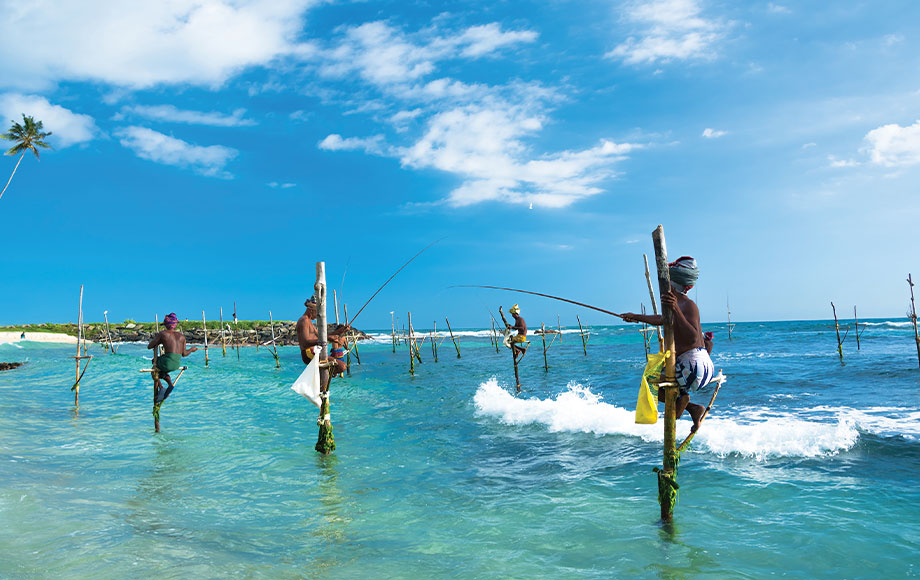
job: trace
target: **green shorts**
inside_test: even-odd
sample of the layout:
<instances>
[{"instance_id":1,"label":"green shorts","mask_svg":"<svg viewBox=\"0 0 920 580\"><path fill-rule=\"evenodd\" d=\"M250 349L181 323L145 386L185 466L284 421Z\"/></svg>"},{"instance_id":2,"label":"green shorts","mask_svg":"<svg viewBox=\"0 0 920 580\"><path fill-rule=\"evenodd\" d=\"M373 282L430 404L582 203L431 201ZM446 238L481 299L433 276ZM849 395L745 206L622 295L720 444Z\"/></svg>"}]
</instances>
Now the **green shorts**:
<instances>
[{"instance_id":1,"label":"green shorts","mask_svg":"<svg viewBox=\"0 0 920 580\"><path fill-rule=\"evenodd\" d=\"M156 367L162 372L168 373L177 370L181 365L181 361L182 357L180 353L167 353L157 358Z\"/></svg>"}]
</instances>

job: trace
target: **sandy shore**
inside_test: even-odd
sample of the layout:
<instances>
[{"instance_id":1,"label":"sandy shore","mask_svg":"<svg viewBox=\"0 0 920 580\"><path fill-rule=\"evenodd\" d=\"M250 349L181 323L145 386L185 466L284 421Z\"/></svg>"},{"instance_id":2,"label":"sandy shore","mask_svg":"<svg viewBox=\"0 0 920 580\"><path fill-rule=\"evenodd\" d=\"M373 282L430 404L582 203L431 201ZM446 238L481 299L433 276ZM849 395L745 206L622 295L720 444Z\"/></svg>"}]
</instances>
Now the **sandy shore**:
<instances>
[{"instance_id":1,"label":"sandy shore","mask_svg":"<svg viewBox=\"0 0 920 580\"><path fill-rule=\"evenodd\" d=\"M76 337L64 334L56 333L26 332L26 336L25 341L53 343L63 343L74 344L78 341ZM0 332L0 344L18 342L22 341L21 336L22 332Z\"/></svg>"}]
</instances>

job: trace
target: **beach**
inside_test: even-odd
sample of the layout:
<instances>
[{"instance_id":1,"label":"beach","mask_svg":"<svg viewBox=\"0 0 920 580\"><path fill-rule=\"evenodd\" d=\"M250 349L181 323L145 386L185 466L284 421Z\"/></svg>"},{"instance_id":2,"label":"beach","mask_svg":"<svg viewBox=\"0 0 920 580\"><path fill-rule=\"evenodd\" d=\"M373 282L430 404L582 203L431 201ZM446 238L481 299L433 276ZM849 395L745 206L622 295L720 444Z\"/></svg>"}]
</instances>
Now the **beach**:
<instances>
[{"instance_id":1,"label":"beach","mask_svg":"<svg viewBox=\"0 0 920 580\"><path fill-rule=\"evenodd\" d=\"M25 340L21 338L23 332L18 332L0 331L0 344L15 343L25 341L47 343L76 344L78 338L66 334L58 333L25 332Z\"/></svg>"}]
</instances>

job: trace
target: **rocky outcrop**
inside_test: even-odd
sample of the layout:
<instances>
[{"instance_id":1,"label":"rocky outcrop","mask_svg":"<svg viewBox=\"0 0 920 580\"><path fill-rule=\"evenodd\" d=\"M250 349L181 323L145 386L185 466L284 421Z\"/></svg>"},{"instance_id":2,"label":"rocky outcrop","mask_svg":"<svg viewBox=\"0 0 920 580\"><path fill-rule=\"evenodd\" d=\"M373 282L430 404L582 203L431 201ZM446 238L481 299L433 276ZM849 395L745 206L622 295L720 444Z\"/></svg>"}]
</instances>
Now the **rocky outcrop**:
<instances>
[{"instance_id":1,"label":"rocky outcrop","mask_svg":"<svg viewBox=\"0 0 920 580\"><path fill-rule=\"evenodd\" d=\"M19 362L0 362L0 371L11 370L23 365L25 363Z\"/></svg>"},{"instance_id":2,"label":"rocky outcrop","mask_svg":"<svg viewBox=\"0 0 920 580\"><path fill-rule=\"evenodd\" d=\"M267 324L255 326L249 329L237 327L235 330L233 324L228 324L224 330L224 340L228 346L239 343L244 346L253 346L257 343L262 344L270 343L272 338L271 326ZM151 325L136 325L132 328L122 325L114 326L110 325L111 338L113 342L149 342L154 337L155 332ZM274 326L275 342L279 345L296 345L295 322L276 322ZM181 322L177 329L183 333L190 344L204 344L205 334L203 327ZM97 342L104 341L104 325L89 325L84 327L88 339ZM209 345L221 345L221 330L209 326L207 333ZM358 340L367 340L369 336L358 330L352 330ZM328 331L333 332L340 325L328 324Z\"/></svg>"}]
</instances>

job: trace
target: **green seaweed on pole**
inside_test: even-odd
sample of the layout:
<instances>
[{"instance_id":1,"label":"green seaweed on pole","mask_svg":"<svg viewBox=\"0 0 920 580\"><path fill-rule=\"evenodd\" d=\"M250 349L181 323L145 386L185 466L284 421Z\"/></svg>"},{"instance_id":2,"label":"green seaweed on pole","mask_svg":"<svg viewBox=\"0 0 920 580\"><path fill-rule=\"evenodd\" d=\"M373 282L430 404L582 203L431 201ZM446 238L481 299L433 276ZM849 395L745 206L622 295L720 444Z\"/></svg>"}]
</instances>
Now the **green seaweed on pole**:
<instances>
[{"instance_id":1,"label":"green seaweed on pole","mask_svg":"<svg viewBox=\"0 0 920 580\"><path fill-rule=\"evenodd\" d=\"M321 399L320 412L317 422L319 428L317 442L315 446L316 451L325 455L331 454L336 448L331 421L329 395L331 383L331 376L327 362L327 348L328 334L326 305L327 307L325 266L325 262L316 262L316 282L314 286L317 312L317 328L320 350L318 354L319 358L320 383L321 387L320 394Z\"/></svg>"}]
</instances>

